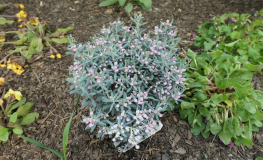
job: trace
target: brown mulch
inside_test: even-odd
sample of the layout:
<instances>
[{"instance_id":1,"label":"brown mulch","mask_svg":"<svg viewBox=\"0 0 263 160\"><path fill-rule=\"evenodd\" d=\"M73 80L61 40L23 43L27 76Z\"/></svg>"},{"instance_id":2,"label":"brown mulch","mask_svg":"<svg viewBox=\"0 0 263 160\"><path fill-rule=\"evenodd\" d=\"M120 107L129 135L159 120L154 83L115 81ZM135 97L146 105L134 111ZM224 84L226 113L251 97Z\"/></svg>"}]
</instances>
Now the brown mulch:
<instances>
[{"instance_id":1,"label":"brown mulch","mask_svg":"<svg viewBox=\"0 0 263 160\"><path fill-rule=\"evenodd\" d=\"M37 16L42 20L46 20L48 24L53 31L57 28L72 26L76 28L71 32L73 36L79 43L89 41L89 37L100 31L102 26L119 19L129 24L132 20L128 17L139 11L144 15L147 29L152 28L161 21L174 19L174 24L178 29L178 35L182 40L178 47L186 49L190 48L192 44L189 37L193 33L196 26L208 20L213 15L217 15L234 12L241 13L247 13L262 9L263 4L262 0L218 0L214 1L210 0L153 0L153 12L146 11L136 5L130 15L125 12L118 4L100 9L97 5L103 0L0 0L0 4L7 3L21 3L25 5L25 10L29 16ZM85 125L80 123L81 115L85 113L78 108L71 125L67 152L69 158L74 160L125 159L148 160L146 159L163 160L183 160L196 160L211 159L252 160L259 156L263 157L263 129L261 128L259 132L254 134L253 139L254 144L251 148L233 146L235 147L226 146L218 142L218 138L211 136L207 139L202 138L202 136L193 136L190 131L190 125L184 120L180 119L177 111L167 112L162 120L164 126L161 131L141 143L139 151L133 148L125 153L118 153L110 138L97 139L95 132L84 131ZM10 88L21 91L28 100L37 103L32 111L41 113L39 119L35 122L25 127L25 135L39 141L56 150L62 152L62 136L64 128L69 119L70 115L77 100L77 95L70 95L70 84L65 80L69 75L68 68L73 62L72 56L66 55L66 49L67 45L55 45L55 47L62 55L62 59L49 59L50 54L48 49L43 50L42 57L38 60L31 63L24 73L20 76L9 70L0 68L0 76L6 77L7 83L3 86L7 89ZM0 144L0 160L12 159L31 160L50 159L54 160L59 158L51 152L24 141L13 134L9 141ZM19 23L1 26L0 31L7 31L18 28ZM262 75L257 74L254 78L255 86L263 88ZM15 8L5 9L5 12L0 14L11 15L16 13L20 10ZM4 57L12 46L5 46L0 53L0 58ZM13 34L7 37L8 41L14 40Z\"/></svg>"}]
</instances>

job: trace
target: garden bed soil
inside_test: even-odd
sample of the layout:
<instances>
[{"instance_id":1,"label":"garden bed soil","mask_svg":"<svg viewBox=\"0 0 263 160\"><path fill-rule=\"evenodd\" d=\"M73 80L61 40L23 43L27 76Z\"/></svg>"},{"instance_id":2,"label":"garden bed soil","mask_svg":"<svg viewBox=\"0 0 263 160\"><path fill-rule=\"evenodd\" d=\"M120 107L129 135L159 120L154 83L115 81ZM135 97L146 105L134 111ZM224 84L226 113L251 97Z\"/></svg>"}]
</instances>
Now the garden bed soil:
<instances>
[{"instance_id":1,"label":"garden bed soil","mask_svg":"<svg viewBox=\"0 0 263 160\"><path fill-rule=\"evenodd\" d=\"M71 26L76 27L71 33L79 43L90 41L89 37L99 32L101 27L120 18L120 20L128 24L131 22L130 17L136 12L141 12L145 18L144 21L149 23L144 26L148 29L158 25L160 20L164 21L174 19L174 25L176 25L178 30L178 35L182 40L178 47L186 50L189 48L195 49L190 40L190 36L198 25L206 21L213 15L217 15L234 12L241 13L247 13L260 10L263 5L262 0L219 0L215 1L209 0L153 0L153 12L146 11L136 5L130 15L127 13L117 4L103 8L98 7L101 0L20 0L1 0L0 3L21 3L25 5L25 10L29 16L36 16L46 21L52 32L56 29ZM254 145L251 147L233 147L219 143L218 137L211 136L207 139L202 138L202 136L193 136L190 131L190 125L184 120L180 119L177 110L165 113L161 120L164 125L161 131L144 141L140 145L140 149L133 148L125 153L119 153L109 138L97 139L95 131L91 133L87 130L84 130L85 126L81 121L81 115L87 114L87 110L80 110L79 106L70 127L69 142L67 153L69 159L76 160L97 160L101 159L114 160L121 159L126 160L145 160L149 159L158 160L183 160L199 160L208 159L223 160L221 159L241 160L254 159L259 156L263 157L263 129L261 128L259 132L253 134L253 139ZM49 49L44 49L38 60L31 62L22 75L17 75L12 71L1 68L0 73L7 81L4 86L7 89L19 90L30 101L35 102L34 112L39 112L41 117L35 122L25 127L24 135L39 141L56 150L62 152L62 136L64 128L69 119L78 96L69 94L70 90L70 85L65 79L69 77L68 66L73 63L73 57L65 54L67 45L55 45L55 47L62 55L62 59L50 59ZM35 160L48 159L55 160L59 158L48 150L43 149L23 140L15 135L11 135L9 141L0 144L0 159ZM7 31L18 28L19 23L11 25L1 25L0 31ZM254 81L256 86L263 88L262 83L263 76L259 74L255 74ZM9 8L0 14L13 15L20 10L16 8ZM13 46L5 46L0 53L2 59ZM8 41L14 40L14 35L7 36Z\"/></svg>"}]
</instances>

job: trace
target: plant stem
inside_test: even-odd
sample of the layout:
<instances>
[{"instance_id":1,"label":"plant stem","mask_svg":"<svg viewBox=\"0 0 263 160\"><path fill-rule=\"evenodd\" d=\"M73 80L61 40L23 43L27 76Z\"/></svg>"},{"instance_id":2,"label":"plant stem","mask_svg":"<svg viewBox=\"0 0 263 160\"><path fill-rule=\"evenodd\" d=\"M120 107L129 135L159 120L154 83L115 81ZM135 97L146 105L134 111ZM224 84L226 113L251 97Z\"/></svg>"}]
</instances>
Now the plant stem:
<instances>
[{"instance_id":1,"label":"plant stem","mask_svg":"<svg viewBox=\"0 0 263 160\"><path fill-rule=\"evenodd\" d=\"M0 15L0 17L6 17L15 18L16 16L4 15Z\"/></svg>"},{"instance_id":2,"label":"plant stem","mask_svg":"<svg viewBox=\"0 0 263 160\"><path fill-rule=\"evenodd\" d=\"M215 135L210 145L209 146L207 153L207 155L210 151L210 148L213 143L214 139L215 139L216 135Z\"/></svg>"},{"instance_id":3,"label":"plant stem","mask_svg":"<svg viewBox=\"0 0 263 160\"><path fill-rule=\"evenodd\" d=\"M0 32L0 34L4 34L3 33L5 34L12 33L17 33L19 31L9 31L7 32Z\"/></svg>"}]
</instances>

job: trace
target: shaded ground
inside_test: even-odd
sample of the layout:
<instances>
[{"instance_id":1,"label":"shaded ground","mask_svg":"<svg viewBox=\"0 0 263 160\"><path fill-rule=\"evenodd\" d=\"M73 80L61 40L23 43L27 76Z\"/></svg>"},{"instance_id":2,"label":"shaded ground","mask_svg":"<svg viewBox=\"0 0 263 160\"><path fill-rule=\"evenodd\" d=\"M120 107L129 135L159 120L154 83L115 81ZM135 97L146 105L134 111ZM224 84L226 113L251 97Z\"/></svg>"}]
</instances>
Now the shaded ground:
<instances>
[{"instance_id":1,"label":"shaded ground","mask_svg":"<svg viewBox=\"0 0 263 160\"><path fill-rule=\"evenodd\" d=\"M200 136L193 136L190 131L190 127L186 121L180 119L176 111L166 113L162 121L164 126L160 132L141 143L139 150L132 149L125 153L118 153L111 140L107 138L101 139L96 139L96 133L91 133L84 130L84 124L79 123L81 116L85 111L78 110L72 122L69 138L68 155L69 159L77 160L88 159L93 160L98 159L144 159L165 160L172 159L201 160L205 159L205 155L210 159L247 159L254 159L259 156L263 157L263 129L253 136L254 146L250 148L235 147L226 146L219 143L216 136L208 153L208 148L214 137L204 139ZM5 77L8 82L3 86L7 89L20 90L27 99L36 103L33 111L41 113L39 119L34 123L26 128L27 135L32 138L37 140L54 149L62 152L62 133L76 102L78 96L70 95L69 83L64 80L69 76L67 69L73 62L71 56L65 55L66 49L66 45L58 45L54 47L62 54L62 60L49 59L50 53L45 49L42 54L44 55L41 59L31 64L20 77L11 71L4 69L0 70L0 76ZM102 26L119 18L123 21L130 23L129 15L121 8L117 4L106 8L99 8L98 5L101 0L47 0L43 1L37 0L1 0L0 3L22 3L26 6L25 11L31 16L38 16L42 20L46 20L51 29L70 26L74 26L75 30L71 32L78 42L84 42L89 41L89 37L98 32ZM149 23L145 27L152 28L158 24L160 20L174 19L174 24L178 29L178 36L182 38L182 41L178 47L187 49L193 44L189 39L190 34L194 33L194 29L198 25L209 19L210 15L216 15L233 12L245 13L262 9L263 4L262 0L220 0L214 1L210 0L153 0L153 12L148 12L139 7L135 7L131 14L138 11L142 12L145 18L144 21ZM5 159L25 159L29 160L44 159L59 159L55 155L48 151L26 142L16 136L11 136L9 141L0 145L0 158ZM262 88L262 75L255 75L255 83ZM19 24L13 25L6 25L0 29L0 31L7 31L11 28L15 29ZM18 12L18 9L11 8L6 10L3 14L14 14ZM0 53L0 59L4 56L10 48L5 47ZM12 34L7 40L12 40ZM41 66L38 64L44 62ZM39 6L42 2L43 6Z\"/></svg>"}]
</instances>

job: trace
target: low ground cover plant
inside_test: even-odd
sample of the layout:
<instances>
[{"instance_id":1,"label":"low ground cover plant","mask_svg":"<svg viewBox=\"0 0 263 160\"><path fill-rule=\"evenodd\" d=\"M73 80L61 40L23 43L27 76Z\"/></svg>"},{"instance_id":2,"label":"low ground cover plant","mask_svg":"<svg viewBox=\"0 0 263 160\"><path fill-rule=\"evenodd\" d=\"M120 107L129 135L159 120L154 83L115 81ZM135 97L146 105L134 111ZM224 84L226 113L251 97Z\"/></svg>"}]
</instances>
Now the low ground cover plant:
<instances>
[{"instance_id":1,"label":"low ground cover plant","mask_svg":"<svg viewBox=\"0 0 263 160\"><path fill-rule=\"evenodd\" d=\"M263 38L263 10L258 12L254 12L250 14L242 14L240 15L236 13L226 14L219 16L214 16L208 21L198 26L197 30L197 36L192 36L192 39L194 39L194 45L198 47L204 47L204 51L210 52L213 50L220 50L232 55L238 55L238 59L241 63L245 64L246 63L257 64L262 66L263 60L263 42L262 44Z\"/></svg>"},{"instance_id":2,"label":"low ground cover plant","mask_svg":"<svg viewBox=\"0 0 263 160\"><path fill-rule=\"evenodd\" d=\"M180 117L184 119L187 118L192 127L191 131L195 135L202 133L203 137L207 138L210 134L217 135L224 144L249 146L253 145L252 138L252 131L257 132L263 125L261 121L263 120L263 92L254 89L252 82L253 72L257 71L262 74L261 68L263 61L263 48L262 44L263 36L263 22L258 15L262 14L263 11L257 12L253 20L249 19L252 15L248 14L226 14L212 18L211 20L199 25L197 31L199 35L194 37L193 34L191 37L194 41L194 45L198 47L204 47L204 52L200 54L195 53L188 49L187 56L191 61L189 69L186 73L186 77L190 79L185 82L187 89L184 94L186 95L183 103L174 106L179 109Z\"/></svg>"},{"instance_id":3,"label":"low ground cover plant","mask_svg":"<svg viewBox=\"0 0 263 160\"><path fill-rule=\"evenodd\" d=\"M186 55L192 59L189 69L186 73L189 79L186 82L187 89L185 92L186 97L181 104L175 107L179 109L180 117L184 119L187 118L192 127L191 131L194 135L198 135L202 131L202 135L206 138L211 134L218 135L220 139L224 144L228 144L232 141L237 145L243 144L247 146L252 146L252 131L258 131L258 128L263 126L261 121L263 120L263 115L262 111L263 107L263 92L258 90L254 90L252 82L253 73L251 71L261 70L258 66L251 64L244 64L242 65L237 56L226 54L222 51L213 51L210 53L203 52L200 56L190 50Z\"/></svg>"},{"instance_id":4,"label":"low ground cover plant","mask_svg":"<svg viewBox=\"0 0 263 160\"><path fill-rule=\"evenodd\" d=\"M87 125L86 129L91 129L92 132L97 127L98 138L108 135L113 138L113 142L117 147L120 143L119 151L125 151L135 145L139 149L138 143L151 135L155 133L160 124L159 117L162 117L162 112L169 108L174 108L169 100L174 99L176 103L179 101L185 88L183 82L185 81L184 74L187 64L184 58L180 58L176 52L177 50L176 46L180 39L176 37L176 32L175 28L169 20L163 22L152 31L145 33L145 29L141 28L145 23L142 23L143 16L135 14L135 18L131 18L136 26L124 26L124 22L118 21L112 22L108 28L103 27L100 33L92 38L92 41L85 44L76 44L72 38L69 48L70 52L68 54L74 55L74 64L69 69L72 77L67 80L72 84L71 89L73 89L72 93L80 94L84 98L81 109L88 107L91 105L89 115L85 115L82 122Z\"/></svg>"},{"instance_id":5,"label":"low ground cover plant","mask_svg":"<svg viewBox=\"0 0 263 160\"><path fill-rule=\"evenodd\" d=\"M23 95L18 91L13 91L12 89L8 89L10 90L5 94L3 99L0 98L0 107L1 105L0 112L0 142L3 141L7 141L9 137L9 136L12 132L16 134L22 134L23 132L23 125L26 125L31 123L35 121L35 119L39 117L39 115L37 112L29 113L34 104L33 102L27 102L26 104L26 98L21 96ZM0 78L0 83L2 79L2 80L4 79Z\"/></svg>"},{"instance_id":6,"label":"low ground cover plant","mask_svg":"<svg viewBox=\"0 0 263 160\"><path fill-rule=\"evenodd\" d=\"M118 4L122 7L125 6L125 8L124 8L126 12L131 12L133 10L133 6L132 1L137 2L137 4L143 8L144 9L148 11L152 11L152 0L128 0L130 1L122 0L104 0L106 1L102 1L99 5L100 7L104 7L112 5L116 3L120 3Z\"/></svg>"},{"instance_id":7,"label":"low ground cover plant","mask_svg":"<svg viewBox=\"0 0 263 160\"><path fill-rule=\"evenodd\" d=\"M19 75L23 73L26 60L32 59L32 56L41 52L45 46L50 47L50 51L51 55L50 58L55 58L55 55L52 53L56 53L57 58L61 58L61 54L53 47L51 43L67 43L70 41L64 35L68 32L74 29L73 27L61 28L58 29L53 33L50 32L47 25L45 21L40 22L38 17L30 17L29 19L27 14L24 10L20 10L15 16L11 16L11 18L18 18L18 22L21 23L19 27L21 27L16 31L12 31L0 32L0 49L5 45L10 44L16 45L14 50L9 50L9 54L6 55L0 62L0 67L7 67L7 69L12 69L15 73L19 74ZM18 40L11 42L6 42L6 34L17 34ZM0 15L0 25L5 23L11 24L14 22L6 19ZM21 4L14 4L14 6L18 6L19 8L24 9L24 6ZM14 53L19 53L17 56L13 56Z\"/></svg>"}]
</instances>

